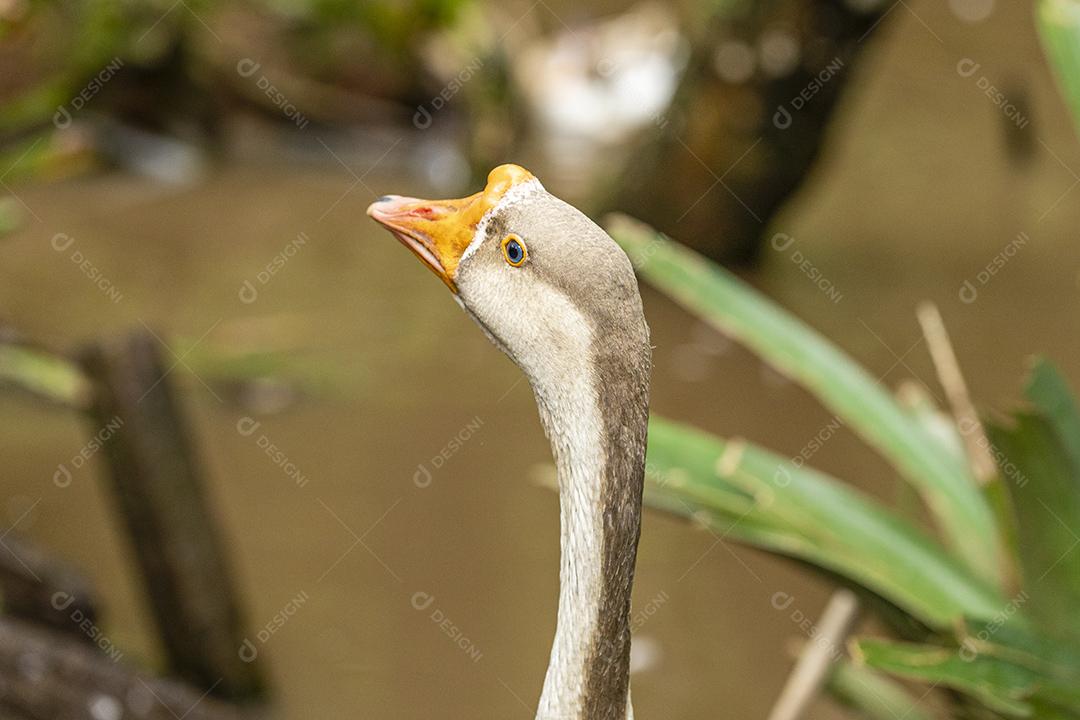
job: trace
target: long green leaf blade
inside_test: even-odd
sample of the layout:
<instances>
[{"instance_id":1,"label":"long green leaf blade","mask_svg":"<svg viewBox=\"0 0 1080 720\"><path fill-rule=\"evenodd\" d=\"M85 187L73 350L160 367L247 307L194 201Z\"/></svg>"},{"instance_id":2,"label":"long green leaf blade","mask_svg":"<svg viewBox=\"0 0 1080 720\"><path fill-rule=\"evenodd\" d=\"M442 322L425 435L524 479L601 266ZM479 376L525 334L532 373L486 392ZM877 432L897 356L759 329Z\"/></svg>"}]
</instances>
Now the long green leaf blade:
<instances>
[{"instance_id":1,"label":"long green leaf blade","mask_svg":"<svg viewBox=\"0 0 1080 720\"><path fill-rule=\"evenodd\" d=\"M968 470L945 446L899 408L890 395L859 365L817 333L722 268L643 225L619 215L607 226L610 233L625 249L638 271L682 306L752 349L769 363L807 388L879 452L889 459L922 496L951 547L981 576L1000 585L1002 549L992 510Z\"/></svg>"},{"instance_id":2,"label":"long green leaf blade","mask_svg":"<svg viewBox=\"0 0 1080 720\"><path fill-rule=\"evenodd\" d=\"M1042 707L1051 708L1062 717L1076 717L1075 711L1066 708L1080 708L1080 678L1074 676L1068 682L1051 677L1025 666L985 654L965 652L957 648L894 642L864 638L853 643L853 656L873 668L899 676L957 690L972 697L990 709L1010 717L1047 717L1036 709Z\"/></svg>"},{"instance_id":3,"label":"long green leaf blade","mask_svg":"<svg viewBox=\"0 0 1080 720\"><path fill-rule=\"evenodd\" d=\"M932 627L949 629L964 616L989 619L999 612L1004 602L999 595L914 526L834 479L805 467L796 468L783 458L742 441L724 441L690 427L655 417L650 422L648 457L647 500L663 509L702 519L712 511L730 525L723 530L735 538L805 560L842 575L888 599Z\"/></svg>"}]
</instances>

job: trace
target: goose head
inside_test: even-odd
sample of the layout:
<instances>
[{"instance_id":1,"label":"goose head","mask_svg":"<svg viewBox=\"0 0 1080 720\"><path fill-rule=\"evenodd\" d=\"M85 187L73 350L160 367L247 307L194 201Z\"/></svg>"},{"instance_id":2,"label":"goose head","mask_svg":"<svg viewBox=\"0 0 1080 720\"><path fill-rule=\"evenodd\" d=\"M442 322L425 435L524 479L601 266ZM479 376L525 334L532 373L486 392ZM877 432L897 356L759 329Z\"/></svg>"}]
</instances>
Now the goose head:
<instances>
[{"instance_id":1,"label":"goose head","mask_svg":"<svg viewBox=\"0 0 1080 720\"><path fill-rule=\"evenodd\" d=\"M589 370L582 366L629 343L639 346L648 339L635 276L627 256L608 234L577 209L547 192L538 179L519 165L505 164L490 171L484 190L461 199L429 200L393 195L384 196L369 206L368 215L388 229L446 284L461 307L482 327L490 339L524 370L538 390L568 371Z\"/></svg>"}]
</instances>

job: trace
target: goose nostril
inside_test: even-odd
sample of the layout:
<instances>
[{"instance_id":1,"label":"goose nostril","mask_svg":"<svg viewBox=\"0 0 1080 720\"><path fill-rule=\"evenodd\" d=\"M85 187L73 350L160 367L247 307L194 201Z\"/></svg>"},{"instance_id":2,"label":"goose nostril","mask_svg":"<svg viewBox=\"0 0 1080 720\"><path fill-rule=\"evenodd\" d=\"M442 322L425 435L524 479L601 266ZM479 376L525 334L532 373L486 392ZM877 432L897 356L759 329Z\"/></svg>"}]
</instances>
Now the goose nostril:
<instances>
[{"instance_id":1,"label":"goose nostril","mask_svg":"<svg viewBox=\"0 0 1080 720\"><path fill-rule=\"evenodd\" d=\"M389 195L383 195L376 200L377 203L380 203L389 201L393 199L393 196Z\"/></svg>"}]
</instances>

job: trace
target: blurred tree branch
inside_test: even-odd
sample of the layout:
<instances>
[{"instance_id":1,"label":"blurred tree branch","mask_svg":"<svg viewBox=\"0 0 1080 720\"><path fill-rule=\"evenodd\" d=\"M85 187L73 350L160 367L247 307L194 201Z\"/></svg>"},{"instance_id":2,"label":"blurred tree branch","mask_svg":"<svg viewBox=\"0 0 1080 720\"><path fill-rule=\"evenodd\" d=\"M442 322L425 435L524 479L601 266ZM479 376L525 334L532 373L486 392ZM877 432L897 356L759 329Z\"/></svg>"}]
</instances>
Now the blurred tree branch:
<instances>
[{"instance_id":1,"label":"blurred tree branch","mask_svg":"<svg viewBox=\"0 0 1080 720\"><path fill-rule=\"evenodd\" d=\"M694 42L688 67L669 112L657 120L657 131L628 165L605 204L608 208L628 211L716 260L738 263L752 262L757 256L770 219L799 188L817 161L830 118L853 71L853 64L867 37L884 15L883 3L872 3L874 9L859 10L846 0L774 0L760 3L727 2L715 5Z\"/></svg>"}]
</instances>

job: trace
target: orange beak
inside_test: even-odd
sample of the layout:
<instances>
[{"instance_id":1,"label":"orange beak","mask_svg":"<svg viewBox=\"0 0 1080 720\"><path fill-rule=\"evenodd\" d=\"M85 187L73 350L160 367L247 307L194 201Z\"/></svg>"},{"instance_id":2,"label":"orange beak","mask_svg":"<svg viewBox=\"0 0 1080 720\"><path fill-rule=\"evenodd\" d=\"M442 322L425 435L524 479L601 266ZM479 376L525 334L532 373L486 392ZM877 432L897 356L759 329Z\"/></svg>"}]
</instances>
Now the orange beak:
<instances>
[{"instance_id":1,"label":"orange beak","mask_svg":"<svg viewBox=\"0 0 1080 720\"><path fill-rule=\"evenodd\" d=\"M461 199L441 200L428 200L392 195L383 196L368 207L367 214L386 228L446 283L452 292L458 293L454 279L462 256L474 238L477 227L486 213L494 208L511 187L533 179L532 174L518 165L506 164L497 167L489 173L487 185L483 191Z\"/></svg>"}]
</instances>

